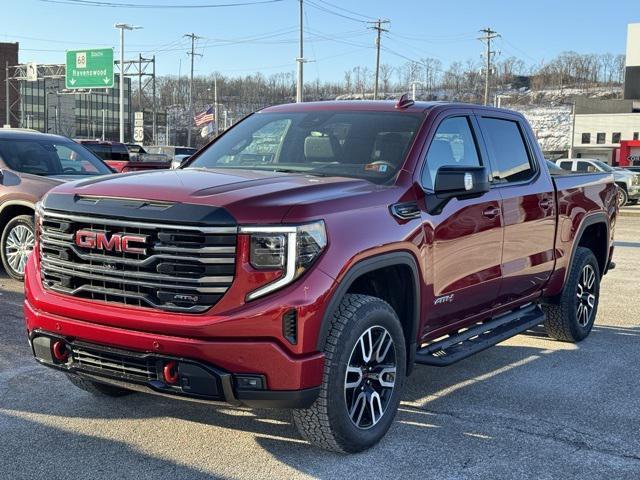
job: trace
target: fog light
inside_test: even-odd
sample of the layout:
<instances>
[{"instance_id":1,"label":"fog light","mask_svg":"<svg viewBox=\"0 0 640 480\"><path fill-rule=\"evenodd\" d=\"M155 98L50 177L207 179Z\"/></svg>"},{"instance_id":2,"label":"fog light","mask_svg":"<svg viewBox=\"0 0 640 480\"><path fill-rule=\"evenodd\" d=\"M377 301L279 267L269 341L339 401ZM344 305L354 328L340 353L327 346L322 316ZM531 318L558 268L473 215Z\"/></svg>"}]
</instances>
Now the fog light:
<instances>
[{"instance_id":1,"label":"fog light","mask_svg":"<svg viewBox=\"0 0 640 480\"><path fill-rule=\"evenodd\" d=\"M264 389L265 382L263 377L255 375L251 376L236 376L236 384L238 389L249 390L260 390Z\"/></svg>"}]
</instances>

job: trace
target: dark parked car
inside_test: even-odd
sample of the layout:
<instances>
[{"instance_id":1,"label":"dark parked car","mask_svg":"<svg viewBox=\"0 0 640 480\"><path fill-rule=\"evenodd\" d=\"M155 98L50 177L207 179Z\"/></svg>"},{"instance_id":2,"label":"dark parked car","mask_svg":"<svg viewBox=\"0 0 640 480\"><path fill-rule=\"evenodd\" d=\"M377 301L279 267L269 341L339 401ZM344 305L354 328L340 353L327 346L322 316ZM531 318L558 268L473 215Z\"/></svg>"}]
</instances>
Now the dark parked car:
<instances>
[{"instance_id":1,"label":"dark parked car","mask_svg":"<svg viewBox=\"0 0 640 480\"><path fill-rule=\"evenodd\" d=\"M171 160L174 160L176 156L180 155L187 156L194 154L197 150L196 148L183 146L150 146L146 148L148 153L160 154L164 154L170 157Z\"/></svg>"},{"instance_id":2,"label":"dark parked car","mask_svg":"<svg viewBox=\"0 0 640 480\"><path fill-rule=\"evenodd\" d=\"M9 129L0 129L0 246L2 262L6 272L15 279L22 279L27 258L33 247L35 237L33 220L35 205L49 189L66 181L112 173L104 163L84 147L64 137Z\"/></svg>"},{"instance_id":3,"label":"dark parked car","mask_svg":"<svg viewBox=\"0 0 640 480\"><path fill-rule=\"evenodd\" d=\"M116 172L123 173L134 171L166 169L170 168L170 159L165 156L157 156L153 158L143 159L142 154L137 153L132 156L125 144L119 142L81 139L76 139L76 142L82 144L100 158Z\"/></svg>"},{"instance_id":4,"label":"dark parked car","mask_svg":"<svg viewBox=\"0 0 640 480\"><path fill-rule=\"evenodd\" d=\"M293 409L293 420L303 436L315 445L342 453L368 449L383 437L395 418L404 384L415 363L445 367L543 323L550 337L576 343L588 337L596 319L601 278L612 266L616 190L611 173L550 174L531 128L521 114L475 105L415 102L403 98L399 103L371 101L309 102L265 108L231 127L179 169L113 177L84 184L61 185L42 201L40 246L27 264L25 309L26 329L36 360L68 376L73 384L97 395L118 396L132 390L206 402Z\"/></svg>"},{"instance_id":5,"label":"dark parked car","mask_svg":"<svg viewBox=\"0 0 640 480\"><path fill-rule=\"evenodd\" d=\"M143 146L136 144L126 144L130 156L130 160L136 162L158 162L162 163L171 164L171 160L168 155L161 153L149 153Z\"/></svg>"}]
</instances>

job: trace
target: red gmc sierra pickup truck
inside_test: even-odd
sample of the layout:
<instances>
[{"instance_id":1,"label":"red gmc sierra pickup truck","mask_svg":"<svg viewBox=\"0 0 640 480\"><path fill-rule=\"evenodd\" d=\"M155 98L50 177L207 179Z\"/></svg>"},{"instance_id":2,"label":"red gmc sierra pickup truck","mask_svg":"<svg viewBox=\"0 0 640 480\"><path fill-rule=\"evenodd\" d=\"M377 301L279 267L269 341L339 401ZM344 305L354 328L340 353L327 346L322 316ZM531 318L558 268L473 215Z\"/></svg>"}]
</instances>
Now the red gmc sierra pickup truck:
<instances>
[{"instance_id":1,"label":"red gmc sierra pickup truck","mask_svg":"<svg viewBox=\"0 0 640 480\"><path fill-rule=\"evenodd\" d=\"M560 174L549 170L529 125L521 115L505 110L453 103L415 103L403 97L400 101L320 102L269 107L247 117L210 143L178 170L134 173L85 180L55 187L40 204L36 215L37 245L27 264L25 314L30 343L37 361L65 373L73 384L97 395L119 396L134 390L179 398L258 407L290 408L300 433L313 444L335 451L356 452L372 446L386 433L396 414L405 381L415 364L447 366L540 324L557 340L576 342L588 337L597 314L600 279L611 267L617 190L609 174Z\"/></svg>"}]
</instances>

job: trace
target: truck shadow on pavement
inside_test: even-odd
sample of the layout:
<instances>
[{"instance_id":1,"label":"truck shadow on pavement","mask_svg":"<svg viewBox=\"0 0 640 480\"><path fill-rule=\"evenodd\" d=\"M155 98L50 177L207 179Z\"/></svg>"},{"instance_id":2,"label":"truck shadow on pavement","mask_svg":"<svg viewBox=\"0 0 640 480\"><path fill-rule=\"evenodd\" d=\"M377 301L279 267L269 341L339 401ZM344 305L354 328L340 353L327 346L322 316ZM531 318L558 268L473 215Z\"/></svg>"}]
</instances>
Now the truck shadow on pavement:
<instances>
[{"instance_id":1,"label":"truck shadow on pavement","mask_svg":"<svg viewBox=\"0 0 640 480\"><path fill-rule=\"evenodd\" d=\"M541 326L448 368L417 366L405 385L402 403L393 426L379 445L359 455L341 456L314 448L300 438L287 411L239 409L225 406L211 406L136 394L117 399L97 398L74 388L63 376L36 364L26 343L21 311L22 293L19 287L0 273L0 310L4 340L0 347L0 466L7 478L69 477L92 478L189 478L236 477L248 474L250 466L243 466L242 455L255 457L257 463L275 461L302 473L322 478L350 476L367 462L367 474L387 478L393 466L393 477L424 478L443 474L443 463L424 463L429 458L441 458L452 474L474 470L492 478L557 476L558 464L547 460L539 447L548 441L552 449L566 448L566 455L558 454L557 462L569 464L574 472L587 479L592 472L584 470L578 458L569 454L577 448L595 453L600 466L617 478L623 478L628 470L640 468L640 445L637 438L639 405L622 398L616 405L618 385L610 382L640 360L640 327L596 326L588 340L575 345L549 340ZM597 395L606 390L613 400L593 408L616 408L622 425L592 424L597 415L583 400ZM210 458L235 458L238 465L221 467ZM628 355L610 356L612 345ZM522 475L514 473L513 458L517 458ZM599 366L585 375L585 364ZM29 470L21 465L27 454Z\"/></svg>"},{"instance_id":2,"label":"truck shadow on pavement","mask_svg":"<svg viewBox=\"0 0 640 480\"><path fill-rule=\"evenodd\" d=\"M82 472L101 472L108 477L156 478L160 472L164 478L210 478L223 472L203 474L204 466L198 466L198 455L243 455L255 443L262 447L260 453L250 450L252 455L268 455L304 473L327 478L327 463L339 460L331 477L346 475L366 459L376 460L367 473L389 475L388 465L394 465L396 475L413 477L424 462L419 455L408 461L407 448L422 452L426 455L444 455L471 464L487 462L487 452L497 455L505 449L502 428L509 430L508 423L513 420L524 433L531 427L533 435L540 435L539 429L557 430L557 426L549 416L541 423L527 428L526 422L536 423L536 411L541 402L550 404L547 410L560 407L558 403L579 404L590 391L592 381L584 381L584 357L592 357L615 342L637 343L640 328L597 326L589 340L576 346L548 340L541 327L529 332L522 338L495 347L446 369L418 366L406 383L401 408L389 433L378 446L360 455L345 457L315 449L300 438L287 411L241 409L223 406L211 406L171 400L144 394L134 394L119 399L97 398L73 388L62 375L39 366L0 381L0 432L7 424L14 433L0 448L3 459L16 458L27 445L43 472L63 472L83 477ZM171 459L175 453L166 441L190 450L189 458L197 459L193 469ZM485 444L481 450L451 451L470 442ZM20 348L27 362L33 361L24 341ZM479 422L478 415L495 418L496 422ZM112 420L119 424L115 431L106 427ZM571 379L571 389L566 389L567 379ZM60 457L65 458L64 467L60 465ZM441 470L432 465L433 474ZM121 465L128 469L119 474ZM558 422L567 420L560 414ZM156 444L155 438L165 439Z\"/></svg>"}]
</instances>

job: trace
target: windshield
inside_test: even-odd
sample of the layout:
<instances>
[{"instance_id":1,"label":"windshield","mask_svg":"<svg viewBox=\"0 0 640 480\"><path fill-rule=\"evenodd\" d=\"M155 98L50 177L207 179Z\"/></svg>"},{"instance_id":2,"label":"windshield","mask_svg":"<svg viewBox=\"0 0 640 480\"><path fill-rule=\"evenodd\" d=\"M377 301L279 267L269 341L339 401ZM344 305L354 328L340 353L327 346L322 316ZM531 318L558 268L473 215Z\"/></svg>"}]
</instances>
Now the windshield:
<instances>
[{"instance_id":1,"label":"windshield","mask_svg":"<svg viewBox=\"0 0 640 480\"><path fill-rule=\"evenodd\" d=\"M110 169L84 147L73 142L61 140L39 139L0 139L0 156L9 168L19 172L43 176L66 175L99 175L112 173Z\"/></svg>"},{"instance_id":2,"label":"windshield","mask_svg":"<svg viewBox=\"0 0 640 480\"><path fill-rule=\"evenodd\" d=\"M190 164L188 168L213 168L246 169L294 172L325 176L340 176L360 178L376 183L382 183L393 177L401 167L423 118L422 114L412 114L404 112L299 112L295 113L259 113L251 116L231 129L205 150Z\"/></svg>"},{"instance_id":3,"label":"windshield","mask_svg":"<svg viewBox=\"0 0 640 480\"><path fill-rule=\"evenodd\" d=\"M592 160L593 163L599 167L602 171L607 172L612 172L613 170L613 168L607 164L601 161L597 160Z\"/></svg>"}]
</instances>

